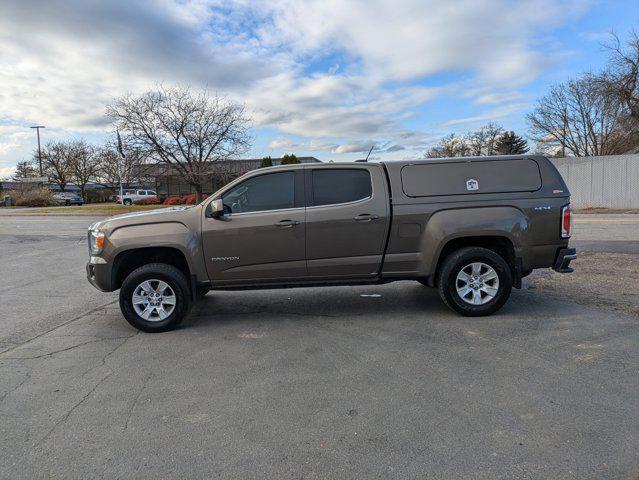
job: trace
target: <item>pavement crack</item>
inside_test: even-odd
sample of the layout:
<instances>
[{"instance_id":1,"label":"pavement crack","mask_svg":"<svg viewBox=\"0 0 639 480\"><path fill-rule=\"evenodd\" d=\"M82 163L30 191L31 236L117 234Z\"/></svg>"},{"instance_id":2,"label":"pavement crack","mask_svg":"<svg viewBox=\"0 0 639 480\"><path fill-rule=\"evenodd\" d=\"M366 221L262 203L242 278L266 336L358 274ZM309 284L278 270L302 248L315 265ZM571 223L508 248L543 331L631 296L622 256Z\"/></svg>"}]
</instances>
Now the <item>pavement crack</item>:
<instances>
[{"instance_id":1,"label":"pavement crack","mask_svg":"<svg viewBox=\"0 0 639 480\"><path fill-rule=\"evenodd\" d=\"M34 447L38 447L52 435L59 425L66 422L75 410L81 406L98 388L106 379L110 377L114 373L110 371L99 381L77 402L62 416L58 419L45 435L37 442L34 445Z\"/></svg>"},{"instance_id":2,"label":"pavement crack","mask_svg":"<svg viewBox=\"0 0 639 480\"><path fill-rule=\"evenodd\" d=\"M59 353L68 351L88 344L101 342L104 339L93 340L84 342L74 345L68 347L43 354L35 356L18 357L12 356L7 356L6 358L10 359L27 360L38 359L54 355Z\"/></svg>"},{"instance_id":3,"label":"pavement crack","mask_svg":"<svg viewBox=\"0 0 639 480\"><path fill-rule=\"evenodd\" d=\"M126 344L130 339L138 336L138 335L142 332L138 330L137 332L129 336L125 337L124 341L122 342L104 356L102 360L102 364L107 366L108 368L108 365L106 365L106 360L112 355L120 348Z\"/></svg>"},{"instance_id":4,"label":"pavement crack","mask_svg":"<svg viewBox=\"0 0 639 480\"><path fill-rule=\"evenodd\" d=\"M20 388L30 379L33 369L29 369L24 377L21 382L20 382L14 387L8 391L0 397L0 404L12 393L16 391Z\"/></svg>"},{"instance_id":5,"label":"pavement crack","mask_svg":"<svg viewBox=\"0 0 639 480\"><path fill-rule=\"evenodd\" d=\"M4 351L0 354L0 358L1 357L8 353L41 337L72 323L96 312L118 302L119 300L115 299L100 305L80 314L65 322L51 329L41 333L21 343L14 343L15 346Z\"/></svg>"},{"instance_id":6,"label":"pavement crack","mask_svg":"<svg viewBox=\"0 0 639 480\"><path fill-rule=\"evenodd\" d=\"M127 417L122 431L125 432L128 428L130 420L135 409L139 402L141 396L152 376L152 374L149 374L143 383L142 386L135 397L127 414Z\"/></svg>"}]
</instances>

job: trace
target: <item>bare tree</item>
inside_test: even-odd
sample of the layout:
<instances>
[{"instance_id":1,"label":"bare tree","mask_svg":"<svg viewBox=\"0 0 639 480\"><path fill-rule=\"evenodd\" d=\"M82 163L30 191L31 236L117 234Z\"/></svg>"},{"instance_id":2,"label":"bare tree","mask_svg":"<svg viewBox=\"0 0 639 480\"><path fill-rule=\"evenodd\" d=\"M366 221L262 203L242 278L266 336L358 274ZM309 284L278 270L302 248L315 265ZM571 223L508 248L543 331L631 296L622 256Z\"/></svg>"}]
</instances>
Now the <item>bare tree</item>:
<instances>
[{"instance_id":1,"label":"bare tree","mask_svg":"<svg viewBox=\"0 0 639 480\"><path fill-rule=\"evenodd\" d=\"M623 120L622 107L620 103L602 95L587 77L584 77L553 86L548 94L538 100L536 107L527 117L529 121L531 136L541 143L558 145L562 152L568 151L575 156L593 156L624 153L632 143L633 135L632 131L627 129Z\"/></svg>"},{"instance_id":2,"label":"bare tree","mask_svg":"<svg viewBox=\"0 0 639 480\"><path fill-rule=\"evenodd\" d=\"M32 161L22 161L17 163L15 172L13 177L17 179L24 179L35 176L36 170Z\"/></svg>"},{"instance_id":3,"label":"bare tree","mask_svg":"<svg viewBox=\"0 0 639 480\"><path fill-rule=\"evenodd\" d=\"M472 133L467 137L467 142L472 156L493 155L496 153L496 147L499 139L504 133L504 129L499 125L491 122Z\"/></svg>"},{"instance_id":4,"label":"bare tree","mask_svg":"<svg viewBox=\"0 0 639 480\"><path fill-rule=\"evenodd\" d=\"M56 141L50 141L42 150L42 161L44 174L48 177L51 182L57 185L62 192L71 181L72 174L71 171L71 164L74 154L72 146L68 142ZM34 159L38 158L37 150L34 154Z\"/></svg>"},{"instance_id":5,"label":"bare tree","mask_svg":"<svg viewBox=\"0 0 639 480\"><path fill-rule=\"evenodd\" d=\"M606 69L599 74L590 76L591 80L595 82L603 94L623 104L630 116L639 125L639 32L633 29L625 48L617 35L612 34L612 41L604 46L611 55Z\"/></svg>"},{"instance_id":6,"label":"bare tree","mask_svg":"<svg viewBox=\"0 0 639 480\"><path fill-rule=\"evenodd\" d=\"M92 181L97 179L99 168L98 158L93 147L89 145L83 140L68 142L68 146L70 153L69 170L71 174L71 178L70 183L80 188L81 195L85 202L87 201L86 194L86 185Z\"/></svg>"},{"instance_id":7,"label":"bare tree","mask_svg":"<svg viewBox=\"0 0 639 480\"><path fill-rule=\"evenodd\" d=\"M115 141L110 141L100 148L96 150L96 154L99 167L98 174L98 182L105 186L115 189L119 188L120 183L127 185L140 180L144 177L147 165L145 164L146 158L143 152L135 148L131 148L127 142L123 142L122 147L123 155L119 152Z\"/></svg>"},{"instance_id":8,"label":"bare tree","mask_svg":"<svg viewBox=\"0 0 639 480\"><path fill-rule=\"evenodd\" d=\"M158 162L165 164L184 178L195 190L199 201L203 190L203 183L216 173L216 161L230 159L249 150L251 140L248 131L248 122L244 106L205 91L193 93L187 88L162 88L154 91L150 91L139 96L127 95L120 98L107 108L107 115L111 117L118 129L127 134L131 146L139 149Z\"/></svg>"},{"instance_id":9,"label":"bare tree","mask_svg":"<svg viewBox=\"0 0 639 480\"><path fill-rule=\"evenodd\" d=\"M462 136L458 136L454 133L452 133L441 139L437 145L429 149L424 155L426 158L437 158L458 157L469 156L471 152L466 139Z\"/></svg>"}]
</instances>

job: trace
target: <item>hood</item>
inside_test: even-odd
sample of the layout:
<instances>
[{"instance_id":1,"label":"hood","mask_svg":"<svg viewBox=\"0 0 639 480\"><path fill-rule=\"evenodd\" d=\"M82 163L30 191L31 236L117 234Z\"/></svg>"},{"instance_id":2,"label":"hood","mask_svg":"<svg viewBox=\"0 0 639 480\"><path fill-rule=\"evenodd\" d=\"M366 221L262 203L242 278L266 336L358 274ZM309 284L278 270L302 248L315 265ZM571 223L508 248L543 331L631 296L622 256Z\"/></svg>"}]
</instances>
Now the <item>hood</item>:
<instances>
[{"instance_id":1,"label":"hood","mask_svg":"<svg viewBox=\"0 0 639 480\"><path fill-rule=\"evenodd\" d=\"M100 229L106 231L112 231L120 227L145 224L171 222L176 222L186 224L190 223L191 217L198 217L202 206L196 205L194 206L177 206L159 209L122 214L106 218L93 224L89 229Z\"/></svg>"}]
</instances>

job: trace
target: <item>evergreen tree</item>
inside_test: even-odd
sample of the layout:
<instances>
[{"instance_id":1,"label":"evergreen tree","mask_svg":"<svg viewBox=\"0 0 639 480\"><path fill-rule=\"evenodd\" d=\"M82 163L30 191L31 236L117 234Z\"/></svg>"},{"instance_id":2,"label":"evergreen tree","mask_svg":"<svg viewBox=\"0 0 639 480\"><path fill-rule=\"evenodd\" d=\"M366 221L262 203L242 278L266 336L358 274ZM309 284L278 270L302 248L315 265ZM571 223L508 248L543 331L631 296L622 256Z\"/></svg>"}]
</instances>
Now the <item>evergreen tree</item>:
<instances>
[{"instance_id":1,"label":"evergreen tree","mask_svg":"<svg viewBox=\"0 0 639 480\"><path fill-rule=\"evenodd\" d=\"M505 132L498 140L495 151L498 155L505 155L524 154L529 151L528 145L526 139L518 135L513 131Z\"/></svg>"},{"instance_id":2,"label":"evergreen tree","mask_svg":"<svg viewBox=\"0 0 639 480\"><path fill-rule=\"evenodd\" d=\"M297 157L293 154L286 154L282 157L281 164L282 165L295 164L299 164L300 162Z\"/></svg>"},{"instance_id":3,"label":"evergreen tree","mask_svg":"<svg viewBox=\"0 0 639 480\"><path fill-rule=\"evenodd\" d=\"M267 157L263 157L262 161L259 168L262 168L269 167L273 166L272 160L270 156L265 156Z\"/></svg>"}]
</instances>

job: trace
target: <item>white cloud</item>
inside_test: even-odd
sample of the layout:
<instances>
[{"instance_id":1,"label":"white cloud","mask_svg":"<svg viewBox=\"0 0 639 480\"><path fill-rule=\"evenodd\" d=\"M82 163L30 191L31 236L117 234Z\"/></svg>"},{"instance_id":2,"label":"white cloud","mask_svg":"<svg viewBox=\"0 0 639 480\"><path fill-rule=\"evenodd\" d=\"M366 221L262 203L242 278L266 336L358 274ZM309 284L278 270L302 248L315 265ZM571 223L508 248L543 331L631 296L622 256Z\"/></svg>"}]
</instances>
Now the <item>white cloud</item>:
<instances>
[{"instance_id":1,"label":"white cloud","mask_svg":"<svg viewBox=\"0 0 639 480\"><path fill-rule=\"evenodd\" d=\"M444 123L444 126L451 126L463 124L475 123L493 120L520 112L529 109L530 105L526 103L515 103L502 106L488 111L480 115L458 119L454 119Z\"/></svg>"},{"instance_id":2,"label":"white cloud","mask_svg":"<svg viewBox=\"0 0 639 480\"><path fill-rule=\"evenodd\" d=\"M356 141L354 142L350 142L340 145L336 149L335 147L334 153L340 154L349 153L359 153L368 152L371 148L375 146L375 141Z\"/></svg>"},{"instance_id":3,"label":"white cloud","mask_svg":"<svg viewBox=\"0 0 639 480\"><path fill-rule=\"evenodd\" d=\"M586 1L522 0L514 4L505 0L463 0L459 1L421 0L363 0L346 2L337 0L270 0L257 3L256 11L267 12L272 20L260 33L264 43L304 53L313 52L319 49L335 50L342 49L347 50L360 58L366 75L390 79L406 80L450 70L477 70L487 79L499 78L504 81L519 81L536 73L540 58L533 45L534 32L571 20L592 2Z\"/></svg>"},{"instance_id":4,"label":"white cloud","mask_svg":"<svg viewBox=\"0 0 639 480\"><path fill-rule=\"evenodd\" d=\"M224 93L246 103L257 126L274 129L278 138L270 143L269 149L308 149L341 153L372 141L390 151L421 148L430 136L423 132L406 130L403 123L425 104L440 95L453 93L464 96L458 84L424 87L420 81L433 74L463 71L477 92L473 99L477 105L502 105L496 109L470 119L452 120L449 125L508 114L521 99L516 87L531 80L546 66L547 56L541 56L536 41L539 33L572 19L586 8L590 1L523 0L514 4L506 0L458 1L414 0L305 0L143 0L136 2L113 0L106 2L82 0L3 0L0 18L0 121L24 129L29 122L43 123L61 135L99 132L107 129L104 107L113 97L150 88L159 83L188 83ZM33 147L33 142L0 130L0 165L16 162ZM321 68L309 68L317 61Z\"/></svg>"},{"instance_id":5,"label":"white cloud","mask_svg":"<svg viewBox=\"0 0 639 480\"><path fill-rule=\"evenodd\" d=\"M473 103L477 105L483 105L498 104L515 101L521 100L525 96L519 92L508 91L502 92L492 92L482 93L478 93Z\"/></svg>"},{"instance_id":6,"label":"white cloud","mask_svg":"<svg viewBox=\"0 0 639 480\"><path fill-rule=\"evenodd\" d=\"M15 172L15 166L11 166L13 167L1 167L0 170L0 180L4 179L8 179L12 177L12 176Z\"/></svg>"}]
</instances>

